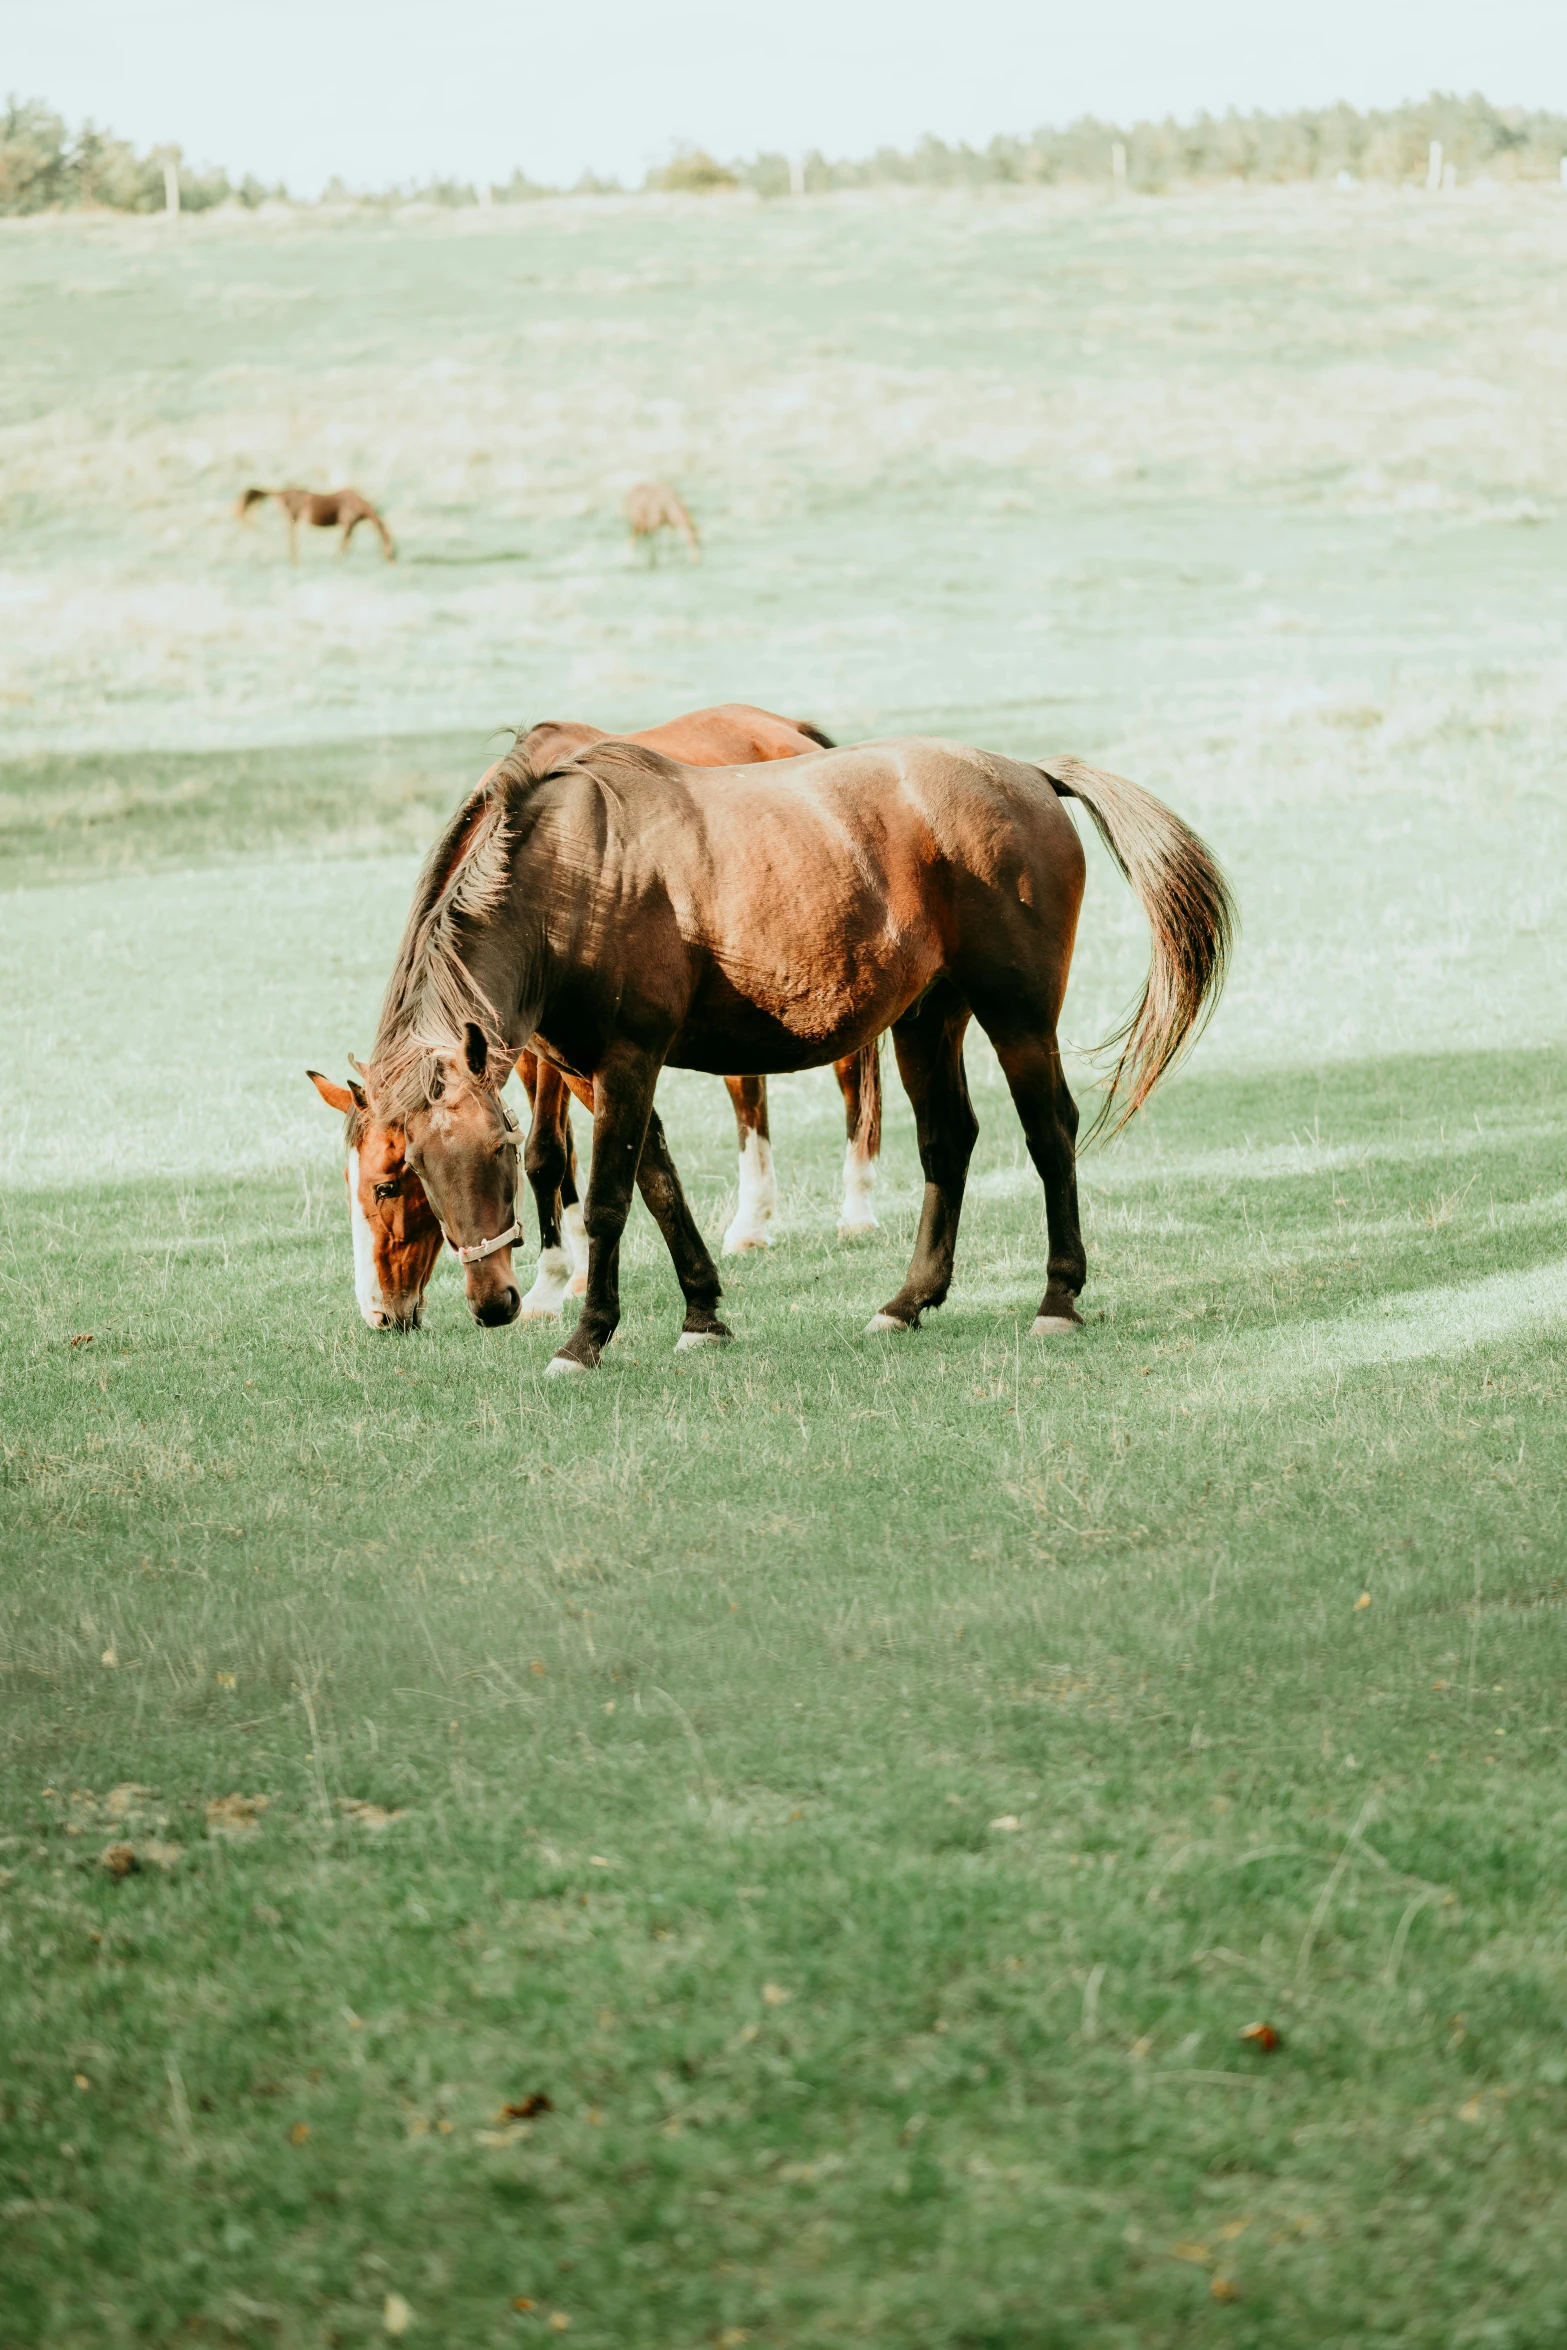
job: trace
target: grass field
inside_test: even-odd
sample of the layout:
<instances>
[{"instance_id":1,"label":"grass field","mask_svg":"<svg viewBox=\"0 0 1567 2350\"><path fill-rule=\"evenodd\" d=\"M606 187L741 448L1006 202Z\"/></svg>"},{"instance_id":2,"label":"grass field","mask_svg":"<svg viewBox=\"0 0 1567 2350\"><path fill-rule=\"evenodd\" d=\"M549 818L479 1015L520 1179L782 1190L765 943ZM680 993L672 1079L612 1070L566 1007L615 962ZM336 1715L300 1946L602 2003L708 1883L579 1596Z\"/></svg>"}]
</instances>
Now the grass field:
<instances>
[{"instance_id":1,"label":"grass field","mask_svg":"<svg viewBox=\"0 0 1567 2350\"><path fill-rule=\"evenodd\" d=\"M1428 2345L1550 2350L1567 2338L1567 1548L1566 815L1562 798L1567 200L1541 192L1446 200L1302 191L1098 205L1059 197L556 205L456 218L12 223L0 239L0 716L0 1315L0 2343L577 2344L596 2350L865 2342L915 2350ZM982 1131L951 1303L904 1344L859 1335L902 1272L918 1198L910 1120L892 1103L876 1239L837 1243L838 1097L824 1072L775 1086L785 1236L728 1276L734 1349L676 1361L677 1291L641 1211L628 1233L627 1321L597 1378L545 1384L548 1332L477 1333L446 1270L416 1339L372 1337L353 1308L337 1136L302 1075L365 1050L420 847L506 722L558 714L629 724L734 695L810 716L844 736L932 727L1024 755L1066 746L1144 780L1205 830L1237 882L1243 951L1210 1037L1122 1145L1083 1162L1089 1329L1064 1349L1028 1342L1045 1253L1037 1189L989 1052L969 1054ZM237 528L235 490L290 475L354 480L389 511L399 564ZM1146 942L1126 892L1095 847L1067 1028L1089 1045L1136 985ZM716 1082L676 1078L660 1101L706 1231L732 1206L732 1125ZM705 562L630 560L617 500L646 471L674 478L705 528Z\"/></svg>"}]
</instances>

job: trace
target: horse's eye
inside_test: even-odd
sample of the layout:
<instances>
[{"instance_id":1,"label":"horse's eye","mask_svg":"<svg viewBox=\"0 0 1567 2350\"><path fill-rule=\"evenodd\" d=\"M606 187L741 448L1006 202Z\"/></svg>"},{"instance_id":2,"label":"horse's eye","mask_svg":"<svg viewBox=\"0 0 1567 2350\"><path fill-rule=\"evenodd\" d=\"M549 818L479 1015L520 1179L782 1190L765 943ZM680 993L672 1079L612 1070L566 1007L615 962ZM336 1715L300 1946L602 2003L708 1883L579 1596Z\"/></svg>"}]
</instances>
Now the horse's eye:
<instances>
[{"instance_id":1,"label":"horse's eye","mask_svg":"<svg viewBox=\"0 0 1567 2350\"><path fill-rule=\"evenodd\" d=\"M401 1188L401 1178L391 1181L374 1184L374 1196L379 1199L389 1199L397 1196Z\"/></svg>"}]
</instances>

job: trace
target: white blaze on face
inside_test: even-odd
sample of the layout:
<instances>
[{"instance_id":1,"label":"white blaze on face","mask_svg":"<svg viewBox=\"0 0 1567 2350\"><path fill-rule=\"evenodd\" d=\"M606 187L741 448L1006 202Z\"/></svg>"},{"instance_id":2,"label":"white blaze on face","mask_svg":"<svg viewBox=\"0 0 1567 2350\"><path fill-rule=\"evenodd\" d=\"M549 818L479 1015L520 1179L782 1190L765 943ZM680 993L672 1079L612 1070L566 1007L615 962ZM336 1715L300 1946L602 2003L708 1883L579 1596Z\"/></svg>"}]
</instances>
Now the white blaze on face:
<instances>
[{"instance_id":1,"label":"white blaze on face","mask_svg":"<svg viewBox=\"0 0 1567 2350\"><path fill-rule=\"evenodd\" d=\"M852 1142L847 1149L844 1172L844 1200L839 1222L839 1234L851 1234L877 1228L879 1221L874 1211L873 1196L877 1171L875 1162L858 1154Z\"/></svg>"},{"instance_id":2,"label":"white blaze on face","mask_svg":"<svg viewBox=\"0 0 1567 2350\"><path fill-rule=\"evenodd\" d=\"M350 1151L348 1166L348 1184L356 1298L363 1318L371 1328L383 1327L384 1311L379 1283L375 1268L372 1232L361 1203L358 1151Z\"/></svg>"},{"instance_id":3,"label":"white blaze on face","mask_svg":"<svg viewBox=\"0 0 1567 2350\"><path fill-rule=\"evenodd\" d=\"M723 1250L726 1255L771 1244L770 1228L777 1208L777 1185L770 1142L754 1131L748 1131L739 1161L737 1213L724 1237Z\"/></svg>"}]
</instances>

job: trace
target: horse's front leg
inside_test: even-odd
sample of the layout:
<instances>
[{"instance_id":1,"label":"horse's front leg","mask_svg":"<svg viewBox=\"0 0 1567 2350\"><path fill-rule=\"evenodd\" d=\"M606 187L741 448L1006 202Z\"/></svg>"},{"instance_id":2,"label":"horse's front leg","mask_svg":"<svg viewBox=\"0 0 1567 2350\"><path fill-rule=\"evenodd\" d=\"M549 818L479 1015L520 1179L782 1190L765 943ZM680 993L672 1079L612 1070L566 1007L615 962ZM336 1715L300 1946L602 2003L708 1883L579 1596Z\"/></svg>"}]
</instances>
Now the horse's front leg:
<instances>
[{"instance_id":1,"label":"horse's front leg","mask_svg":"<svg viewBox=\"0 0 1567 2350\"><path fill-rule=\"evenodd\" d=\"M645 1203L658 1224L671 1256L688 1307L676 1351L727 1341L733 1334L716 1313L722 1291L718 1273L686 1200L657 1111L651 1112L636 1179Z\"/></svg>"},{"instance_id":2,"label":"horse's front leg","mask_svg":"<svg viewBox=\"0 0 1567 2350\"><path fill-rule=\"evenodd\" d=\"M573 1267L562 1234L562 1191L567 1176L569 1136L569 1096L563 1078L549 1065L526 1051L519 1059L519 1071L533 1111L524 1156L524 1167L534 1198L540 1226L540 1251L535 1282L521 1304L518 1320L560 1319L564 1300L570 1292Z\"/></svg>"},{"instance_id":3,"label":"horse's front leg","mask_svg":"<svg viewBox=\"0 0 1567 2350\"><path fill-rule=\"evenodd\" d=\"M725 1255L770 1246L777 1203L777 1185L770 1140L766 1083L764 1076L726 1076L724 1080L735 1112L739 1153L737 1210L721 1244Z\"/></svg>"},{"instance_id":4,"label":"horse's front leg","mask_svg":"<svg viewBox=\"0 0 1567 2350\"><path fill-rule=\"evenodd\" d=\"M595 1074L593 1155L584 1216L590 1254L583 1310L572 1334L546 1367L555 1374L595 1369L620 1320L617 1259L651 1113L659 1065L647 1054L623 1049Z\"/></svg>"}]
</instances>

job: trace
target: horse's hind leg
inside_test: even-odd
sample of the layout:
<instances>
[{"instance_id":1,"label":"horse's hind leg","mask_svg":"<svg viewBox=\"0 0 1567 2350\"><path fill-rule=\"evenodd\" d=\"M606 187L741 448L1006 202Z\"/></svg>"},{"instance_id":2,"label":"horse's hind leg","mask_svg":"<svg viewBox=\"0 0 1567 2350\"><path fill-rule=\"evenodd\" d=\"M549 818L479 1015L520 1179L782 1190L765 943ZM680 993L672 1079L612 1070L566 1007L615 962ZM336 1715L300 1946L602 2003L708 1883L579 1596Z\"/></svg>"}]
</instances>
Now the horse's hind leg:
<instances>
[{"instance_id":1,"label":"horse's hind leg","mask_svg":"<svg viewBox=\"0 0 1567 2350\"><path fill-rule=\"evenodd\" d=\"M868 1327L873 1332L914 1328L925 1309L941 1305L948 1295L967 1170L978 1131L963 1068L963 1039L970 1015L968 1005L949 981L940 981L892 1031L900 1073L914 1111L920 1159L926 1180L924 1202L913 1255L903 1289L873 1317Z\"/></svg>"},{"instance_id":2,"label":"horse's hind leg","mask_svg":"<svg viewBox=\"0 0 1567 2350\"><path fill-rule=\"evenodd\" d=\"M1065 1335L1082 1325L1076 1302L1086 1280L1086 1255L1080 1229L1075 1163L1078 1112L1066 1082L1054 1033L1028 1037L992 1036L1021 1120L1029 1152L1044 1187L1049 1249L1046 1292L1031 1330L1036 1336Z\"/></svg>"},{"instance_id":3,"label":"horse's hind leg","mask_svg":"<svg viewBox=\"0 0 1567 2350\"><path fill-rule=\"evenodd\" d=\"M764 1076L728 1076L724 1079L735 1113L739 1153L737 1210L723 1238L722 1249L725 1256L770 1246L777 1203L777 1185L770 1140L766 1083Z\"/></svg>"},{"instance_id":4,"label":"horse's hind leg","mask_svg":"<svg viewBox=\"0 0 1567 2350\"><path fill-rule=\"evenodd\" d=\"M833 1065L844 1103L847 1139L844 1173L844 1197L838 1225L839 1237L855 1237L879 1228L873 1201L881 1139L881 1096L880 1038Z\"/></svg>"},{"instance_id":5,"label":"horse's hind leg","mask_svg":"<svg viewBox=\"0 0 1567 2350\"><path fill-rule=\"evenodd\" d=\"M722 1293L718 1274L687 1202L656 1111L651 1114L637 1172L638 1187L668 1246L687 1307L682 1333L677 1341L677 1351L728 1340L733 1334L717 1315L717 1302Z\"/></svg>"},{"instance_id":6,"label":"horse's hind leg","mask_svg":"<svg viewBox=\"0 0 1567 2350\"><path fill-rule=\"evenodd\" d=\"M588 1246L581 1201L580 1173L568 1099L563 1109L566 1162L560 1185L562 1234L573 1268L568 1294L579 1296L585 1294L587 1283Z\"/></svg>"},{"instance_id":7,"label":"horse's hind leg","mask_svg":"<svg viewBox=\"0 0 1567 2350\"><path fill-rule=\"evenodd\" d=\"M519 1071L533 1107L523 1164L534 1198L539 1220L541 1246L535 1282L519 1308L519 1320L560 1319L564 1299L570 1293L573 1265L563 1241L561 1195L568 1173L570 1139L568 1091L557 1070L526 1052L519 1061Z\"/></svg>"}]
</instances>

